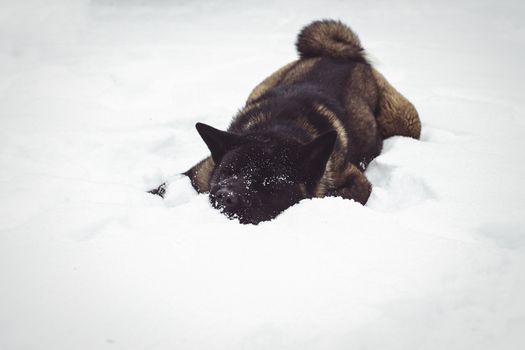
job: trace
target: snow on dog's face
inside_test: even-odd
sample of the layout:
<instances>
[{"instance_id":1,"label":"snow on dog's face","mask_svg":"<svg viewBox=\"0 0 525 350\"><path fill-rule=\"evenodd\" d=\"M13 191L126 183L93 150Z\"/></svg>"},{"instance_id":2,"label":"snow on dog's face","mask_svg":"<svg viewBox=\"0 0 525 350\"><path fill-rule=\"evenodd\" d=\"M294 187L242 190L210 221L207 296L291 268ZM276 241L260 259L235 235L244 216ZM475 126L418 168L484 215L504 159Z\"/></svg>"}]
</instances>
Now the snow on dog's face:
<instances>
[{"instance_id":1,"label":"snow on dog's face","mask_svg":"<svg viewBox=\"0 0 525 350\"><path fill-rule=\"evenodd\" d=\"M211 204L230 218L235 218L244 224L257 224L262 221L271 220L284 210L301 200L308 197L308 188L312 188L322 175L335 141L335 133L328 133L305 145L295 142L276 139L263 134L240 135L218 130L204 124L198 123L197 129L210 150L215 164L215 168L209 182L209 195Z\"/></svg>"},{"instance_id":2,"label":"snow on dog's face","mask_svg":"<svg viewBox=\"0 0 525 350\"><path fill-rule=\"evenodd\" d=\"M248 223L257 224L258 222L272 219L285 209L294 204L304 197L297 179L297 173L283 152L265 149L252 144L239 147L225 154L220 161L210 179L210 199L213 206L232 218L238 218L241 223Z\"/></svg>"}]
</instances>

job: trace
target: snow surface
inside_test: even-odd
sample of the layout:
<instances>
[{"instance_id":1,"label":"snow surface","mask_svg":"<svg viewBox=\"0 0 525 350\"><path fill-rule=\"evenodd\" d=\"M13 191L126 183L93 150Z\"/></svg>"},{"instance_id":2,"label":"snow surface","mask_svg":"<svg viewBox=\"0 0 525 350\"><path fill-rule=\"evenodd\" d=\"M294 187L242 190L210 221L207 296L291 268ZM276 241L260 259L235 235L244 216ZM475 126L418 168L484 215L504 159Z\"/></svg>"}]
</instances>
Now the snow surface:
<instances>
[{"instance_id":1,"label":"snow surface","mask_svg":"<svg viewBox=\"0 0 525 350\"><path fill-rule=\"evenodd\" d=\"M352 1L138 1L0 1L0 349L520 349L525 346L525 160L524 117L525 10L523 1ZM210 207L206 196L194 194L187 179L176 176L208 154L193 125L198 121L224 128L256 83L296 56L293 44L300 27L319 18L339 18L355 28L376 67L419 109L423 124L422 141L396 137L386 141L383 152L366 171L375 188L367 206L336 198L305 200L271 222L249 227L230 221ZM166 179L172 181L166 200L144 193Z\"/></svg>"}]
</instances>

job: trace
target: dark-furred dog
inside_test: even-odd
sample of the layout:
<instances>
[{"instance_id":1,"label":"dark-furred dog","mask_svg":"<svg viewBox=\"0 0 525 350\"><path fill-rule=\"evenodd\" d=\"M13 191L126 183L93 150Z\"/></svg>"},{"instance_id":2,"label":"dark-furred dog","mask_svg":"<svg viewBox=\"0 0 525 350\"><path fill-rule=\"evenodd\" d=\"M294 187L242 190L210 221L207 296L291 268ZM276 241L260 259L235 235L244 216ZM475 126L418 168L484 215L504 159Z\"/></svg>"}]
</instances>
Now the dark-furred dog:
<instances>
[{"instance_id":1,"label":"dark-furred dog","mask_svg":"<svg viewBox=\"0 0 525 350\"><path fill-rule=\"evenodd\" d=\"M300 58L277 71L254 88L244 106L234 118L226 132L198 122L196 128L211 152L211 157L204 159L185 173L198 193L208 193L212 205L231 218L236 218L242 223L256 224L273 218L287 208L305 198L332 196L338 196L366 204L372 188L363 172L371 160L380 153L383 139L395 135L419 138L421 127L417 112L411 103L392 87L368 62L357 36L350 28L338 21L324 20L311 23L300 32L296 44Z\"/></svg>"}]
</instances>

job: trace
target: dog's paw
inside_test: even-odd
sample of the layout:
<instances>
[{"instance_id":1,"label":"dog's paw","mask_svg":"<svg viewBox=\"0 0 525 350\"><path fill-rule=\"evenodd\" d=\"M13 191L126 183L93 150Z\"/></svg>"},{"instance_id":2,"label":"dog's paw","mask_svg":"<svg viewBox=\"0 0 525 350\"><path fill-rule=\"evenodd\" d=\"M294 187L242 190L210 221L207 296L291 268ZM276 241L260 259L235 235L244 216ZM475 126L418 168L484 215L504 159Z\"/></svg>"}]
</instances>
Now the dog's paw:
<instances>
[{"instance_id":1,"label":"dog's paw","mask_svg":"<svg viewBox=\"0 0 525 350\"><path fill-rule=\"evenodd\" d=\"M160 186L147 192L152 194L157 195L163 198L165 198L164 197L166 193L167 188L167 184L166 183L162 183Z\"/></svg>"}]
</instances>

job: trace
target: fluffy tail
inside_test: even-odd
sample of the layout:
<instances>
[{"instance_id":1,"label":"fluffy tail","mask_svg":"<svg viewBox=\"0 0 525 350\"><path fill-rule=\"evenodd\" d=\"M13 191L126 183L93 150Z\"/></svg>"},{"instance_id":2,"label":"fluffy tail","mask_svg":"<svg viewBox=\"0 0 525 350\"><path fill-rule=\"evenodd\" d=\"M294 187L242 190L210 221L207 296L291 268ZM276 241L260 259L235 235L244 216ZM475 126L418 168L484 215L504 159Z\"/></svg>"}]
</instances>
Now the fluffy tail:
<instances>
[{"instance_id":1,"label":"fluffy tail","mask_svg":"<svg viewBox=\"0 0 525 350\"><path fill-rule=\"evenodd\" d=\"M323 20L319 21L315 21L302 29L297 39L296 47L301 58L325 57L341 58L366 61L365 55L358 36L347 26L340 21L330 20Z\"/></svg>"}]
</instances>

